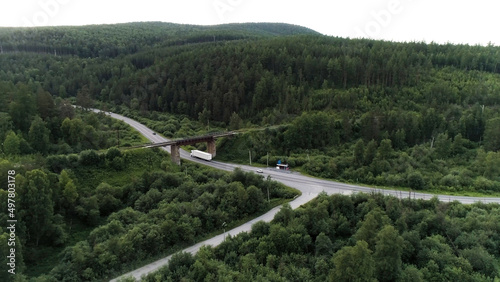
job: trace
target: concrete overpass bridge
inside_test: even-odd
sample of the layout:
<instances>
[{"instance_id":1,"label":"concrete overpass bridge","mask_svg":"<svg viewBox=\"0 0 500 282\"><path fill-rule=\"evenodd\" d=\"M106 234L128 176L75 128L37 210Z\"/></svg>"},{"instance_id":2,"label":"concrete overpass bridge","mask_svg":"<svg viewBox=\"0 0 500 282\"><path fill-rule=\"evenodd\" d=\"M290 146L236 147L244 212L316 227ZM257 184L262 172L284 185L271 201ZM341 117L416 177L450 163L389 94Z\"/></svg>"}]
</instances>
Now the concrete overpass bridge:
<instances>
[{"instance_id":1,"label":"concrete overpass bridge","mask_svg":"<svg viewBox=\"0 0 500 282\"><path fill-rule=\"evenodd\" d=\"M180 146L189 145L206 142L207 144L207 149L208 153L212 154L212 158L216 156L216 148L215 139L222 137L229 137L234 135L238 133L232 131L227 132L219 132L211 133L206 135L190 137L180 139L176 139L163 142L154 143L150 143L136 146L128 147L128 149L139 148L146 148L163 147L170 146L171 159L175 163L180 165Z\"/></svg>"}]
</instances>

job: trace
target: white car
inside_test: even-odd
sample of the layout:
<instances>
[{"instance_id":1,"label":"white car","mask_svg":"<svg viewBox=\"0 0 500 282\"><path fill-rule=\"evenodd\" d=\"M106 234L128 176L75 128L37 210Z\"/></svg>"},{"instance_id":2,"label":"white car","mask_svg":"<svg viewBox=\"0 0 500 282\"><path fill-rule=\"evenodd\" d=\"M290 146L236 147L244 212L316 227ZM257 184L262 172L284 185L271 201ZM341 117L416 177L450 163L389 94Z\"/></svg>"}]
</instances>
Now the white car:
<instances>
[{"instance_id":1,"label":"white car","mask_svg":"<svg viewBox=\"0 0 500 282\"><path fill-rule=\"evenodd\" d=\"M256 172L259 173L263 173L263 170L261 169L257 169Z\"/></svg>"}]
</instances>

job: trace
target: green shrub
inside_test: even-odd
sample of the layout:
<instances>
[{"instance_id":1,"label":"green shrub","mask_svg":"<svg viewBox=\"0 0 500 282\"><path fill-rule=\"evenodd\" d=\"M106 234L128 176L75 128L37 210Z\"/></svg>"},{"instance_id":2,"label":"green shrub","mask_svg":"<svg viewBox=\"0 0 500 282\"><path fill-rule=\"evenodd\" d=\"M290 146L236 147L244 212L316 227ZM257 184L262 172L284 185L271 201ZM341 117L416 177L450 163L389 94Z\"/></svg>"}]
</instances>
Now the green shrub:
<instances>
[{"instance_id":1,"label":"green shrub","mask_svg":"<svg viewBox=\"0 0 500 282\"><path fill-rule=\"evenodd\" d=\"M123 158L124 157L115 157L110 163L111 167L116 170L119 171L123 170L126 166L126 164Z\"/></svg>"},{"instance_id":2,"label":"green shrub","mask_svg":"<svg viewBox=\"0 0 500 282\"><path fill-rule=\"evenodd\" d=\"M48 156L46 159L46 163L48 167L52 172L59 173L65 168L69 167L69 162L67 157L63 155L51 155L53 156Z\"/></svg>"},{"instance_id":3,"label":"green shrub","mask_svg":"<svg viewBox=\"0 0 500 282\"><path fill-rule=\"evenodd\" d=\"M84 150L86 151L82 151L79 155L79 164L84 165L89 165L87 166L94 165L99 165L101 162L101 158L97 152L93 150Z\"/></svg>"},{"instance_id":4,"label":"green shrub","mask_svg":"<svg viewBox=\"0 0 500 282\"><path fill-rule=\"evenodd\" d=\"M121 157L122 155L121 151L115 147L111 147L113 148L108 149L105 157L106 157L107 160L111 161L115 158L117 157Z\"/></svg>"},{"instance_id":5,"label":"green shrub","mask_svg":"<svg viewBox=\"0 0 500 282\"><path fill-rule=\"evenodd\" d=\"M425 185L425 181L421 173L419 172L413 172L409 174L407 178L407 185L411 188L416 190L420 190L424 189Z\"/></svg>"},{"instance_id":6,"label":"green shrub","mask_svg":"<svg viewBox=\"0 0 500 282\"><path fill-rule=\"evenodd\" d=\"M473 186L477 189L475 190L490 191L496 191L496 192L500 191L500 184L497 182L492 181L482 176L480 176L476 178L473 184Z\"/></svg>"},{"instance_id":7,"label":"green shrub","mask_svg":"<svg viewBox=\"0 0 500 282\"><path fill-rule=\"evenodd\" d=\"M441 185L451 187L456 187L460 186L460 182L458 177L454 175L450 174L449 174L445 176L441 178L441 179L439 182Z\"/></svg>"}]
</instances>

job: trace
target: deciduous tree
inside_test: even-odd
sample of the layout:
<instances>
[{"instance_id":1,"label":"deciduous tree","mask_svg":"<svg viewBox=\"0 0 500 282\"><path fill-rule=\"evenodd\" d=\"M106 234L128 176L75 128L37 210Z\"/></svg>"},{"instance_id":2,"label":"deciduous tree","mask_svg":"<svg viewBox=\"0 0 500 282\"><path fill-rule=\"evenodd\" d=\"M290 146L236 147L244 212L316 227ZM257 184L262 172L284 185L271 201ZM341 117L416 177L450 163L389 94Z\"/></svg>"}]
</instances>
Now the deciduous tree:
<instances>
[{"instance_id":1,"label":"deciduous tree","mask_svg":"<svg viewBox=\"0 0 500 282\"><path fill-rule=\"evenodd\" d=\"M6 134L6 137L3 143L3 149L6 155L11 155L11 156L20 154L20 147L21 141L19 137L12 131L11 131Z\"/></svg>"},{"instance_id":2,"label":"deciduous tree","mask_svg":"<svg viewBox=\"0 0 500 282\"><path fill-rule=\"evenodd\" d=\"M51 197L52 193L49 180L46 174L42 170L36 169L26 173L26 177L19 177L18 187L20 205L19 216L26 225L28 229L28 242L38 246L41 239L51 227L51 221L53 214L53 203Z\"/></svg>"},{"instance_id":3,"label":"deciduous tree","mask_svg":"<svg viewBox=\"0 0 500 282\"><path fill-rule=\"evenodd\" d=\"M500 117L495 117L497 118L490 119L486 122L486 126L484 135L485 149L488 150L492 151L496 151L500 150Z\"/></svg>"},{"instance_id":4,"label":"deciduous tree","mask_svg":"<svg viewBox=\"0 0 500 282\"><path fill-rule=\"evenodd\" d=\"M357 282L366 281L376 281L375 276L375 264L372 255L372 251L368 248L368 244L362 240L357 241L355 246L346 246L336 253L333 257L333 262L335 267L330 274L330 279L333 281L353 281Z\"/></svg>"},{"instance_id":5,"label":"deciduous tree","mask_svg":"<svg viewBox=\"0 0 500 282\"><path fill-rule=\"evenodd\" d=\"M401 257L403 248L404 240L394 228L392 225L387 225L379 231L376 237L375 251L373 255L375 262L376 274L378 281L397 281L400 276L402 268L402 262Z\"/></svg>"},{"instance_id":6,"label":"deciduous tree","mask_svg":"<svg viewBox=\"0 0 500 282\"><path fill-rule=\"evenodd\" d=\"M36 116L31 125L28 136L29 136L29 143L34 150L43 154L45 154L48 152L50 144L49 137L50 132L45 123L40 117Z\"/></svg>"}]
</instances>

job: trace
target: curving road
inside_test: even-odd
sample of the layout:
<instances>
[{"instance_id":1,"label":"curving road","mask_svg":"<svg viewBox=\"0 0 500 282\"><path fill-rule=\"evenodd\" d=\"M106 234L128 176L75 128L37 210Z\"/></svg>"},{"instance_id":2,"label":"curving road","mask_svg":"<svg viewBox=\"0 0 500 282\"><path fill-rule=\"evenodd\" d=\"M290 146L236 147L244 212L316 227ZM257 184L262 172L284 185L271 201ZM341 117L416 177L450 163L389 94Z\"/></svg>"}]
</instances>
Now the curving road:
<instances>
[{"instance_id":1,"label":"curving road","mask_svg":"<svg viewBox=\"0 0 500 282\"><path fill-rule=\"evenodd\" d=\"M350 194L359 192L370 193L376 192L403 198L429 199L435 196L441 201L458 201L462 203L468 204L476 202L491 203L500 203L500 198L470 197L460 196L437 195L414 192L400 191L381 189L377 189L332 181L313 178L296 173L288 173L270 168L263 170L263 174L266 178L269 174L272 179L280 182L288 186L296 189L302 192L302 195L290 202L291 207L294 209L310 201L323 191L329 194ZM262 220L268 222L272 220L275 214L279 211L280 207L276 207L265 214L231 230L227 231L223 234L216 236L185 249L182 251L195 254L201 246L206 245L216 246L222 242L227 235L235 235L241 232L250 231L251 227L254 223ZM134 128L152 142L155 143L168 141L169 140L157 134L153 134L154 131L142 124L134 120L118 114L112 113L105 113L113 118L120 119ZM214 161L209 162L195 158L191 158L188 152L181 150L180 157L203 165L207 165L221 170L232 171L238 167L245 171L254 171L257 169L250 166L233 164ZM171 256L162 259L130 272L110 281L118 281L123 278L130 276L138 280L144 275L148 274L157 270L168 263ZM170 147L161 147L170 153ZM100 110L93 110L100 113Z\"/></svg>"}]
</instances>

